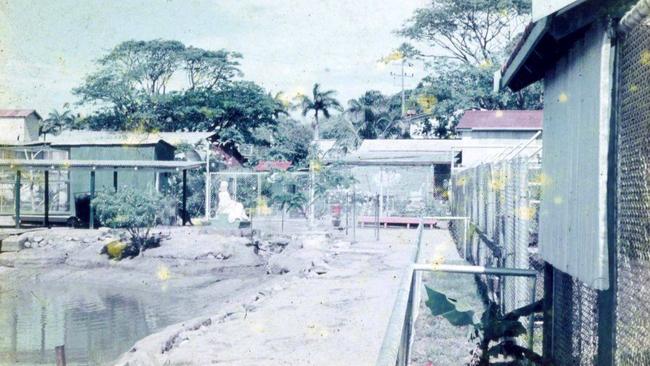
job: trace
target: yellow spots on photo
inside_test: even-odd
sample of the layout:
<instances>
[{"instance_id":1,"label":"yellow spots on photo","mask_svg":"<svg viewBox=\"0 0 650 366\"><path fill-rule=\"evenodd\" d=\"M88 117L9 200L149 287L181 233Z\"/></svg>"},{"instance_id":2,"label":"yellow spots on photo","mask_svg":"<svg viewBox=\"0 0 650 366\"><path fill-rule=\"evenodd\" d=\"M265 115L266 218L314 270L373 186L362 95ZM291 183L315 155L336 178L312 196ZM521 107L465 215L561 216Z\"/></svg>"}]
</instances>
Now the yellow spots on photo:
<instances>
[{"instance_id":1,"label":"yellow spots on photo","mask_svg":"<svg viewBox=\"0 0 650 366\"><path fill-rule=\"evenodd\" d=\"M67 169L69 168L71 164L69 160L64 160L63 162L63 166L66 170Z\"/></svg>"},{"instance_id":2,"label":"yellow spots on photo","mask_svg":"<svg viewBox=\"0 0 650 366\"><path fill-rule=\"evenodd\" d=\"M495 112L495 116L496 118L500 118L503 117L504 113L503 111L499 110Z\"/></svg>"},{"instance_id":3,"label":"yellow spots on photo","mask_svg":"<svg viewBox=\"0 0 650 366\"><path fill-rule=\"evenodd\" d=\"M169 268L163 265L160 265L156 273L157 278L161 281L166 281L170 278L171 274Z\"/></svg>"},{"instance_id":4,"label":"yellow spots on photo","mask_svg":"<svg viewBox=\"0 0 650 366\"><path fill-rule=\"evenodd\" d=\"M314 172L320 172L322 168L322 165L320 161L316 160L311 160L310 163L310 170L312 170Z\"/></svg>"},{"instance_id":5,"label":"yellow spots on photo","mask_svg":"<svg viewBox=\"0 0 650 366\"><path fill-rule=\"evenodd\" d=\"M526 206L522 206L517 209L517 215L520 219L525 220L531 220L533 219L536 212L536 209L533 207Z\"/></svg>"},{"instance_id":6,"label":"yellow spots on photo","mask_svg":"<svg viewBox=\"0 0 650 366\"><path fill-rule=\"evenodd\" d=\"M260 322L251 322L250 325L249 324L251 330L256 333L265 333L266 331L266 326Z\"/></svg>"},{"instance_id":7,"label":"yellow spots on photo","mask_svg":"<svg viewBox=\"0 0 650 366\"><path fill-rule=\"evenodd\" d=\"M264 197L260 197L260 198L257 203L257 210L260 215L267 216L271 215L273 213L273 209L272 208L268 206L267 199Z\"/></svg>"},{"instance_id":8,"label":"yellow spots on photo","mask_svg":"<svg viewBox=\"0 0 650 366\"><path fill-rule=\"evenodd\" d=\"M629 91L633 93L636 93L639 89L639 88L637 84L631 84L629 87Z\"/></svg>"},{"instance_id":9,"label":"yellow spots on photo","mask_svg":"<svg viewBox=\"0 0 650 366\"><path fill-rule=\"evenodd\" d=\"M428 263L434 266L437 266L445 263L445 258L444 256L439 254L435 254L431 259Z\"/></svg>"},{"instance_id":10,"label":"yellow spots on photo","mask_svg":"<svg viewBox=\"0 0 650 366\"><path fill-rule=\"evenodd\" d=\"M568 101L569 97L566 93L562 92L558 97L558 101L561 103L566 103Z\"/></svg>"},{"instance_id":11,"label":"yellow spots on photo","mask_svg":"<svg viewBox=\"0 0 650 366\"><path fill-rule=\"evenodd\" d=\"M435 96L429 95L421 95L417 98L417 102L419 106L423 109L425 113L430 113L437 102L437 98Z\"/></svg>"},{"instance_id":12,"label":"yellow spots on photo","mask_svg":"<svg viewBox=\"0 0 650 366\"><path fill-rule=\"evenodd\" d=\"M381 60L385 63L388 63L402 60L404 58L404 54L400 51L399 50L395 50Z\"/></svg>"},{"instance_id":13,"label":"yellow spots on photo","mask_svg":"<svg viewBox=\"0 0 650 366\"><path fill-rule=\"evenodd\" d=\"M505 186L505 180L506 179L501 176L497 175L489 181L489 186L492 191L497 191L502 190Z\"/></svg>"},{"instance_id":14,"label":"yellow spots on photo","mask_svg":"<svg viewBox=\"0 0 650 366\"><path fill-rule=\"evenodd\" d=\"M557 205L561 205L564 201L563 197L558 195L553 198L553 203Z\"/></svg>"},{"instance_id":15,"label":"yellow spots on photo","mask_svg":"<svg viewBox=\"0 0 650 366\"><path fill-rule=\"evenodd\" d=\"M539 175L532 180L531 179L531 183L536 183L543 187L547 186L551 184L552 180L548 175L544 173L540 173Z\"/></svg>"},{"instance_id":16,"label":"yellow spots on photo","mask_svg":"<svg viewBox=\"0 0 650 366\"><path fill-rule=\"evenodd\" d=\"M463 177L458 178L456 181L456 185L461 187L466 185L467 183L467 178L463 176Z\"/></svg>"},{"instance_id":17,"label":"yellow spots on photo","mask_svg":"<svg viewBox=\"0 0 650 366\"><path fill-rule=\"evenodd\" d=\"M493 64L491 60L485 59L479 65L479 67L483 69L487 69L491 67L492 67Z\"/></svg>"},{"instance_id":18,"label":"yellow spots on photo","mask_svg":"<svg viewBox=\"0 0 650 366\"><path fill-rule=\"evenodd\" d=\"M292 100L296 100L300 99L304 96L306 95L305 89L301 86L297 86L293 88L293 89L287 96L287 101L289 102Z\"/></svg>"},{"instance_id":19,"label":"yellow spots on photo","mask_svg":"<svg viewBox=\"0 0 650 366\"><path fill-rule=\"evenodd\" d=\"M650 66L650 50L647 49L641 52L640 61L642 65L646 66Z\"/></svg>"},{"instance_id":20,"label":"yellow spots on photo","mask_svg":"<svg viewBox=\"0 0 650 366\"><path fill-rule=\"evenodd\" d=\"M323 326L315 324L311 324L307 325L307 332L309 336L314 337L320 337L324 338L329 336L329 332L327 328Z\"/></svg>"}]
</instances>

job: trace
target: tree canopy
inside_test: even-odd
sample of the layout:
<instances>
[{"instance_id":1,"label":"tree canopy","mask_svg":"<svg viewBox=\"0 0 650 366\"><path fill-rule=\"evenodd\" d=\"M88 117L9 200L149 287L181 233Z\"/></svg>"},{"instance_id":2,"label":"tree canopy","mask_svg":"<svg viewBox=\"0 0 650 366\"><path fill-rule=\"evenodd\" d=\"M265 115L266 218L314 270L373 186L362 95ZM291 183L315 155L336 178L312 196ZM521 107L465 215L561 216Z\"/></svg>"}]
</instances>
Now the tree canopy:
<instances>
[{"instance_id":1,"label":"tree canopy","mask_svg":"<svg viewBox=\"0 0 650 366\"><path fill-rule=\"evenodd\" d=\"M474 0L470 1L434 0L423 8L417 9L397 33L427 49L432 54L404 45L399 47L404 57L418 58L426 61L429 73L409 94L408 105L415 110L428 116L416 122L421 134L446 137L452 134L460 117L465 110L480 109L540 109L543 105L542 87L536 84L515 93L508 91L493 92L493 74L507 58L514 45L520 38L525 24L529 21L530 0Z\"/></svg>"},{"instance_id":2,"label":"tree canopy","mask_svg":"<svg viewBox=\"0 0 650 366\"><path fill-rule=\"evenodd\" d=\"M436 55L451 58L466 64L479 65L484 63L497 61L503 49L511 44L529 20L528 15L531 10L530 0L474 0L468 1L446 0L431 0L429 6L417 9L397 33L414 41L422 42L427 45L443 49L446 52Z\"/></svg>"},{"instance_id":3,"label":"tree canopy","mask_svg":"<svg viewBox=\"0 0 650 366\"><path fill-rule=\"evenodd\" d=\"M118 45L97 61L98 69L86 77L85 81L72 91L80 98L80 104L94 107L94 112L76 122L73 127L100 130L215 131L222 141L231 141L237 143L269 144L268 139L259 138L256 130L263 128L275 128L278 116L286 112L286 108L255 82L238 80L243 74L239 68L239 60L243 57L240 53L224 50L213 51L185 45L179 41L159 40L146 41L126 41Z\"/></svg>"}]
</instances>

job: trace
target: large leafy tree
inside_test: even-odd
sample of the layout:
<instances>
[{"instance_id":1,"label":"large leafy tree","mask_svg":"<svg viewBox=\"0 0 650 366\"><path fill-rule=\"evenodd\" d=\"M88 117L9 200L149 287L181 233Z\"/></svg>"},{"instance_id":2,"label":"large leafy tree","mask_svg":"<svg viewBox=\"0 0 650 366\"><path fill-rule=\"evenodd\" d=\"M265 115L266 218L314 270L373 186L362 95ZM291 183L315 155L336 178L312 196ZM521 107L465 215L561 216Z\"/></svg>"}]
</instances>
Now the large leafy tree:
<instances>
[{"instance_id":1,"label":"large leafy tree","mask_svg":"<svg viewBox=\"0 0 650 366\"><path fill-rule=\"evenodd\" d=\"M428 6L417 10L398 33L432 51L432 55L420 51L412 53L417 57L425 59L431 72L411 93L411 102L419 112L428 116L418 121L422 135L450 136L464 111L474 109L541 109L543 102L541 87L536 84L515 93L508 91L494 93L493 88L493 74L505 60L520 36L524 26L529 20L530 0L475 0L469 1L438 0L430 2Z\"/></svg>"},{"instance_id":2,"label":"large leafy tree","mask_svg":"<svg viewBox=\"0 0 650 366\"><path fill-rule=\"evenodd\" d=\"M468 1L446 0L431 0L429 6L417 9L412 16L397 33L408 38L445 51L436 55L450 58L472 65L495 62L504 48L511 44L529 20L530 6L530 0L474 0Z\"/></svg>"},{"instance_id":3,"label":"large leafy tree","mask_svg":"<svg viewBox=\"0 0 650 366\"><path fill-rule=\"evenodd\" d=\"M242 59L243 56L237 52L230 52L226 50L211 51L193 47L188 47L183 54L184 67L186 71L190 89L201 88L205 88L209 90L220 89L235 78L243 76L243 74L239 68L240 64L238 60Z\"/></svg>"},{"instance_id":4,"label":"large leafy tree","mask_svg":"<svg viewBox=\"0 0 650 366\"><path fill-rule=\"evenodd\" d=\"M333 90L322 91L319 83L315 83L312 90L312 97L306 96L302 96L301 103L302 115L305 116L311 112L314 112L314 121L313 125L314 131L314 140L319 140L319 115L322 114L325 118L329 118L332 110L336 110L340 111L343 109L340 103L335 97L336 92Z\"/></svg>"},{"instance_id":5,"label":"large leafy tree","mask_svg":"<svg viewBox=\"0 0 650 366\"><path fill-rule=\"evenodd\" d=\"M213 51L192 47L188 47L177 41L155 40L151 41L129 41L121 43L98 61L98 70L88 76L82 85L74 90L82 105L95 107L95 111L74 125L92 129L124 130L197 131L216 131L223 142L269 144L268 139L259 138L258 129L265 128L274 130L278 116L286 112L286 107L276 100L262 88L253 82L236 80L243 75L239 68L239 61L242 57L240 53L223 50ZM185 74L186 87L171 89L169 81L175 74Z\"/></svg>"},{"instance_id":6,"label":"large leafy tree","mask_svg":"<svg viewBox=\"0 0 650 366\"><path fill-rule=\"evenodd\" d=\"M292 162L296 166L306 165L306 161L309 154L309 148L311 141L311 129L306 125L287 117L282 117L279 122L272 136L267 158L278 160L287 160Z\"/></svg>"},{"instance_id":7,"label":"large leafy tree","mask_svg":"<svg viewBox=\"0 0 650 366\"><path fill-rule=\"evenodd\" d=\"M436 65L445 71L425 77L414 91L414 95L427 96L435 101L430 111L430 116L421 122L422 133L435 135L441 137L447 137L453 130L465 110L478 109L488 110L507 109L541 109L543 105L543 93L539 84L535 84L525 90L514 93L508 90L496 92L493 89L493 75L496 70L497 66L476 67L469 65L441 61Z\"/></svg>"}]
</instances>

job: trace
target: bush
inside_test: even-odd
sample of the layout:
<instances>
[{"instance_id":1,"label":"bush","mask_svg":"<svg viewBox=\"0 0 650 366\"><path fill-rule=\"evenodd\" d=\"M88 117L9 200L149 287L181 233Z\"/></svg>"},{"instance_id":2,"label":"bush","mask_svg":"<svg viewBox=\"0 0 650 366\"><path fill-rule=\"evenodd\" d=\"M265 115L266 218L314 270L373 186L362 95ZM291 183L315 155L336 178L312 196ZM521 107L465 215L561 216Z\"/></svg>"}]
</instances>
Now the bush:
<instances>
[{"instance_id":1,"label":"bush","mask_svg":"<svg viewBox=\"0 0 650 366\"><path fill-rule=\"evenodd\" d=\"M126 187L115 193L101 193L91 202L97 211L97 216L102 224L108 227L116 229L119 228L126 229L130 236L130 245L122 251L130 257L139 255L143 251L150 248L159 246L159 239L150 237L150 230L158 223L159 217L159 213L163 211L163 204L164 198L157 193L150 193L134 190Z\"/></svg>"}]
</instances>

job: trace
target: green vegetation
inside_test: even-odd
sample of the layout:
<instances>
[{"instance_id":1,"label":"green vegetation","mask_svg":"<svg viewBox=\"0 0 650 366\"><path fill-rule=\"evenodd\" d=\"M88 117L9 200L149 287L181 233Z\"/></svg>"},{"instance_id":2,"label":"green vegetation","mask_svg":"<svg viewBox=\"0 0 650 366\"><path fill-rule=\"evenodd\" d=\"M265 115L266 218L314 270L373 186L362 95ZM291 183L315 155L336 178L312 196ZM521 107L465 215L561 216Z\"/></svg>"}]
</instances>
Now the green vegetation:
<instances>
[{"instance_id":1,"label":"green vegetation","mask_svg":"<svg viewBox=\"0 0 650 366\"><path fill-rule=\"evenodd\" d=\"M306 96L307 95L302 96L300 103L300 107L302 111L302 115L304 116L313 111L314 115L314 121L313 125L314 133L314 140L319 140L319 114L322 114L325 118L329 118L332 110L336 110L341 111L342 109L341 105L333 96L337 93L333 90L322 91L319 83L313 85L312 93L312 97Z\"/></svg>"},{"instance_id":2,"label":"green vegetation","mask_svg":"<svg viewBox=\"0 0 650 366\"><path fill-rule=\"evenodd\" d=\"M416 88L408 92L408 109L414 109L419 113L427 113L432 116L422 121L419 126L420 134L447 137L454 133L454 129L464 110L481 109L541 109L543 104L542 90L538 83L518 92L502 91L495 93L493 89L493 75L504 63L518 41L525 26L529 21L530 1L522 0L480 0L469 2L444 0L431 2L428 6L416 10L411 18L407 20L398 33L426 50L432 50L432 55L406 44L395 50L409 60L421 60L431 72L419 84Z\"/></svg>"},{"instance_id":3,"label":"green vegetation","mask_svg":"<svg viewBox=\"0 0 650 366\"><path fill-rule=\"evenodd\" d=\"M305 218L307 217L306 210L308 203L308 199L303 191L302 191L297 188L299 184L295 177L287 173L278 173L274 184L271 189L271 203L278 206L281 212L281 231L284 232L284 225L285 215L288 210L298 210Z\"/></svg>"},{"instance_id":4,"label":"green vegetation","mask_svg":"<svg viewBox=\"0 0 650 366\"><path fill-rule=\"evenodd\" d=\"M100 223L108 227L126 229L130 236L130 244L124 245L115 242L113 247L104 247L107 254L118 258L133 257L138 255L144 250L159 246L160 238L150 235L150 231L160 220L160 214L163 210L164 198L158 194L136 191L127 186L114 193L99 193L92 203L96 210ZM116 256L116 248L122 246Z\"/></svg>"},{"instance_id":5,"label":"green vegetation","mask_svg":"<svg viewBox=\"0 0 650 366\"><path fill-rule=\"evenodd\" d=\"M519 318L543 311L543 299L534 303L512 311L506 314L501 313L496 303L490 302L477 323L474 319L474 312L470 310L465 311L459 310L456 300L449 298L445 295L426 286L428 298L426 304L433 316L442 316L455 326L473 326L471 340L476 342L477 348L472 351L473 359L471 364L479 366L498 365L522 365L531 364L542 365L542 357L531 350L517 344L515 338L527 333ZM491 363L491 358L499 358L498 362Z\"/></svg>"}]
</instances>

